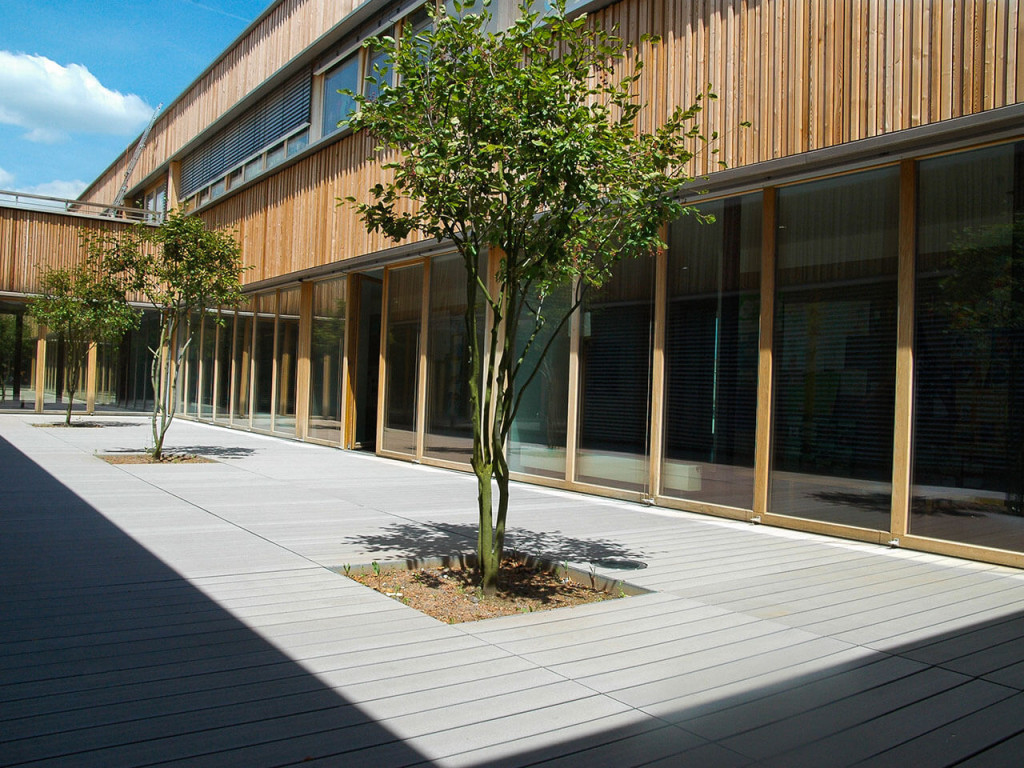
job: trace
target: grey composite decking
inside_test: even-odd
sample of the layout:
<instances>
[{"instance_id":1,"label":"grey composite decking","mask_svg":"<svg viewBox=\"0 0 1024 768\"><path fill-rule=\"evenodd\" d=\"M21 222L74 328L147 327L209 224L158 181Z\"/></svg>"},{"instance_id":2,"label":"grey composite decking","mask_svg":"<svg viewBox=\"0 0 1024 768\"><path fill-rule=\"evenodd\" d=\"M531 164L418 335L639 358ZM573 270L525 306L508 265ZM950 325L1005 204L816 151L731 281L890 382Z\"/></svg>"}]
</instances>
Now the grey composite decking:
<instances>
[{"instance_id":1,"label":"grey composite decking","mask_svg":"<svg viewBox=\"0 0 1024 768\"><path fill-rule=\"evenodd\" d=\"M156 765L249 766L557 765L562 766L1021 766L1024 762L1024 579L1019 571L517 485L511 522L515 549L579 563L610 557L640 559L650 566L627 577L652 593L623 600L456 626L442 624L328 570L347 563L468 551L475 521L473 482L469 476L184 422L172 427L171 443L217 458L217 464L172 466L108 465L94 453L143 448L148 434L141 418L96 416L103 429L41 429L31 424L56 418L0 414L0 765L122 766Z\"/></svg>"}]
</instances>

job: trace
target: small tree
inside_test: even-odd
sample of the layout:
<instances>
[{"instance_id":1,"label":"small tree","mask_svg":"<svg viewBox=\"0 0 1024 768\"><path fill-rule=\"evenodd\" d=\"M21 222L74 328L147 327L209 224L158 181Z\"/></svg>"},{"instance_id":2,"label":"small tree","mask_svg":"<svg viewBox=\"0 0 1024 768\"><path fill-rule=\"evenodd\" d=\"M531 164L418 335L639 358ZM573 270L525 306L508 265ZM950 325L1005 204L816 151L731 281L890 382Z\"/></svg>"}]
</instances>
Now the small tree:
<instances>
[{"instance_id":1,"label":"small tree","mask_svg":"<svg viewBox=\"0 0 1024 768\"><path fill-rule=\"evenodd\" d=\"M510 28L497 34L488 33L490 14L456 5L456 16L433 13L433 27L419 37L373 39L367 44L387 49L397 86L381 86L375 100L359 96L351 127L371 131L387 159L383 166L389 179L371 189L368 203L349 197L367 227L399 241L414 232L454 244L465 264L467 301L465 316L473 438L472 468L478 480L479 522L477 549L480 584L486 594L494 593L503 553L509 498L509 471L505 450L524 390L535 375L551 342L581 301L586 287L601 285L618 259L650 254L662 246L661 231L665 223L691 210L679 203L693 147L705 140L695 122L701 107L677 108L655 132L643 132L637 122L643 108L635 93L643 62L626 63L631 47L612 33L591 27L585 17L566 19L563 4L542 19L526 5ZM543 300L557 285L575 285L568 312L552 313ZM481 302L489 315L484 335L478 312ZM496 270L486 266L489 252L501 256ZM528 355L534 344L541 344L541 354Z\"/></svg>"},{"instance_id":2,"label":"small tree","mask_svg":"<svg viewBox=\"0 0 1024 768\"><path fill-rule=\"evenodd\" d=\"M84 232L81 236L88 254L86 260L70 268L43 267L40 277L41 294L29 303L28 312L39 322L60 338L65 350L64 386L68 399L65 423L70 426L74 399L86 366L89 350L97 343L119 340L123 334L137 323L138 315L126 300L122 281L107 269L96 247L97 238Z\"/></svg>"},{"instance_id":3,"label":"small tree","mask_svg":"<svg viewBox=\"0 0 1024 768\"><path fill-rule=\"evenodd\" d=\"M176 415L181 365L198 329L191 324L193 315L221 305L235 305L242 299L240 277L242 269L239 245L231 233L209 230L201 219L187 215L182 211L172 211L157 229L149 229L139 225L132 234L109 242L109 257L125 277L127 289L141 298L157 312L159 317L159 332L156 346L152 348L151 379L154 395L152 419L153 458L160 461L166 433Z\"/></svg>"}]
</instances>

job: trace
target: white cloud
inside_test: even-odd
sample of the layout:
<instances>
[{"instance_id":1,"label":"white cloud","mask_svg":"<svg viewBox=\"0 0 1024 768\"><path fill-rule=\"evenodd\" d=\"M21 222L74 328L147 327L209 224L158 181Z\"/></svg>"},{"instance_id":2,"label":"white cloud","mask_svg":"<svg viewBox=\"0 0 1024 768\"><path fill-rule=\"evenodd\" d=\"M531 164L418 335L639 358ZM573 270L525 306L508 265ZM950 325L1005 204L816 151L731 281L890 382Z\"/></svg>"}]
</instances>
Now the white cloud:
<instances>
[{"instance_id":1,"label":"white cloud","mask_svg":"<svg viewBox=\"0 0 1024 768\"><path fill-rule=\"evenodd\" d=\"M130 135L142 129L154 111L137 95L125 94L106 88L85 66L77 64L61 65L43 56L23 54L0 51L0 122L26 128L25 138L33 142L50 143L66 140L70 134L82 132L121 135Z\"/></svg>"},{"instance_id":2,"label":"white cloud","mask_svg":"<svg viewBox=\"0 0 1024 768\"><path fill-rule=\"evenodd\" d=\"M33 194L66 199L75 199L85 190L87 183L80 180L55 180L53 181L44 183L29 187L21 188L16 191Z\"/></svg>"},{"instance_id":3,"label":"white cloud","mask_svg":"<svg viewBox=\"0 0 1024 768\"><path fill-rule=\"evenodd\" d=\"M16 178L15 174L7 171L0 166L0 189L12 192L22 193L73 200L77 198L87 186L86 182L79 180L56 180L31 186L19 186L15 184Z\"/></svg>"}]
</instances>

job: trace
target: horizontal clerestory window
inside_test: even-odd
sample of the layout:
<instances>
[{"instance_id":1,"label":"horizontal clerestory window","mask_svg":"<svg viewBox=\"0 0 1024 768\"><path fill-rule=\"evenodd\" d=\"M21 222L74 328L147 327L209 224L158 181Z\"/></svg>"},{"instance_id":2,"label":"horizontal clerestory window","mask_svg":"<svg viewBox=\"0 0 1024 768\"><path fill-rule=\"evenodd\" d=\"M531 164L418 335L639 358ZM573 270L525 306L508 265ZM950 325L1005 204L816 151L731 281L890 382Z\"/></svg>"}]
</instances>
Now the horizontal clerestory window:
<instances>
[{"instance_id":1,"label":"horizontal clerestory window","mask_svg":"<svg viewBox=\"0 0 1024 768\"><path fill-rule=\"evenodd\" d=\"M254 155L271 147L309 121L311 85L309 74L307 70L298 74L288 82L260 101L240 118L220 131L183 159L181 167L181 197L188 197L211 182L225 175Z\"/></svg>"}]
</instances>

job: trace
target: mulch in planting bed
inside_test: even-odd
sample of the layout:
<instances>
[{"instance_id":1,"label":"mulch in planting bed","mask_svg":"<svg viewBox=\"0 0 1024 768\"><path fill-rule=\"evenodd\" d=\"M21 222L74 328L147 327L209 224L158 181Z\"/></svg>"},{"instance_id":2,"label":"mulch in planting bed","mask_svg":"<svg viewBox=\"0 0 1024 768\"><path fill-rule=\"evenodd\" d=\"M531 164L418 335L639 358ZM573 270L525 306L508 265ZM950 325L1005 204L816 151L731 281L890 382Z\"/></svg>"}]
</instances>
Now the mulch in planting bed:
<instances>
[{"instance_id":1,"label":"mulch in planting bed","mask_svg":"<svg viewBox=\"0 0 1024 768\"><path fill-rule=\"evenodd\" d=\"M217 463L210 459L192 454L183 454L165 453L160 460L156 460L150 453L126 453L124 454L103 454L98 457L113 465L144 464L200 464Z\"/></svg>"},{"instance_id":2,"label":"mulch in planting bed","mask_svg":"<svg viewBox=\"0 0 1024 768\"><path fill-rule=\"evenodd\" d=\"M448 623L460 623L509 615L554 609L614 599L624 596L622 592L612 594L560 577L559 573L518 562L512 562L502 565L502 576L497 594L488 598L476 587L474 571L457 567L432 567L416 569L382 568L379 575L371 571L351 571L346 575L357 581L439 620Z\"/></svg>"}]
</instances>

